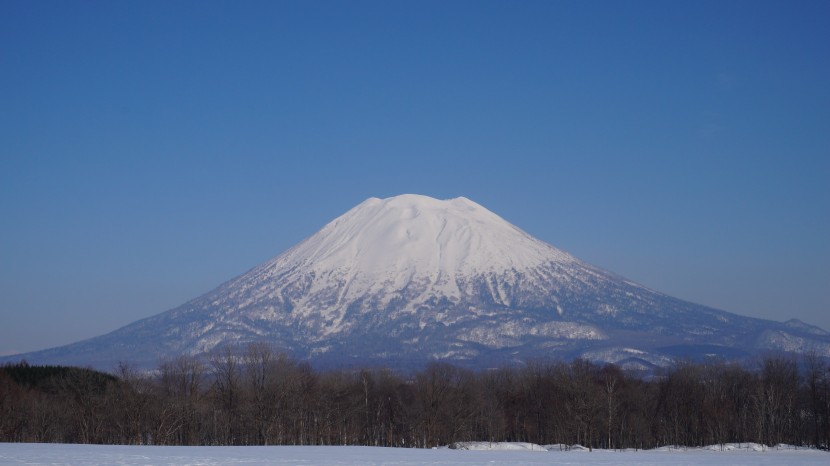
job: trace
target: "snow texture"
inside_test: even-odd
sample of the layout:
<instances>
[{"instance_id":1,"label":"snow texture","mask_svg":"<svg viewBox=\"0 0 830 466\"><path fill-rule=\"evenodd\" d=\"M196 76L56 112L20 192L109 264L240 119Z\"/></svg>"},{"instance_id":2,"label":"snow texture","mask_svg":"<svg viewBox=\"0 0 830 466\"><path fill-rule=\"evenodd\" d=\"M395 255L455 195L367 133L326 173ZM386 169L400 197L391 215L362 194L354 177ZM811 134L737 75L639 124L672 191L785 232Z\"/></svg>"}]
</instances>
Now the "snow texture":
<instances>
[{"instance_id":1,"label":"snow texture","mask_svg":"<svg viewBox=\"0 0 830 466\"><path fill-rule=\"evenodd\" d=\"M0 465L111 465L134 466L165 465L291 465L304 464L340 466L393 464L398 465L509 465L513 466L557 464L580 465L695 465L726 466L758 465L823 466L830 463L830 454L815 450L790 448L757 450L741 446L721 451L720 446L701 449L664 449L645 451L613 451L572 449L568 450L538 450L524 447L532 444L502 444L496 449L485 448L487 442L479 442L476 451L443 448L439 449L415 449L368 447L179 447L40 444L0 444Z\"/></svg>"},{"instance_id":2,"label":"snow texture","mask_svg":"<svg viewBox=\"0 0 830 466\"><path fill-rule=\"evenodd\" d=\"M204 355L223 345L264 341L299 358L308 358L322 368L371 364L398 367L439 359L480 369L535 359L582 357L644 371L669 364L674 358L715 356L731 359L749 358L761 351L802 352L809 349L830 358L830 333L800 322L780 323L745 317L675 299L588 264L528 234L482 206L462 197L446 200L408 194L384 199L370 198L324 226L321 230L277 257L183 305L102 336L60 348L2 358L0 362L25 358L31 363L73 364L111 370L121 360L151 368L161 359L182 354Z\"/></svg>"}]
</instances>

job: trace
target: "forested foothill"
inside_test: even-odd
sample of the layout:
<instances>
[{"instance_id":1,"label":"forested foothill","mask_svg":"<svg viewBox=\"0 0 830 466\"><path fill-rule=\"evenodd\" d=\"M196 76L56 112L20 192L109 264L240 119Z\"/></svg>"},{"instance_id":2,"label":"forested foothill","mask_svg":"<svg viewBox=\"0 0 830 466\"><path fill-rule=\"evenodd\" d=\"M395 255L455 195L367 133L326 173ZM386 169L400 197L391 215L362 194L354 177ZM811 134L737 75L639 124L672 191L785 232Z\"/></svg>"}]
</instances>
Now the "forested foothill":
<instances>
[{"instance_id":1,"label":"forested foothill","mask_svg":"<svg viewBox=\"0 0 830 466\"><path fill-rule=\"evenodd\" d=\"M460 441L499 441L573 445L607 449L648 448L669 445L696 446L745 442L830 448L830 369L824 359L810 355L797 359L773 356L760 359L752 368L722 361L680 362L646 380L612 365L598 365L587 361L531 363L525 366L474 372L439 361L411 374L379 369L319 371L257 343L242 349L224 348L205 359L184 356L162 362L156 371L140 372L123 363L114 375L78 368L17 364L0 367L0 441L178 445L356 445L410 447L432 447Z\"/></svg>"}]
</instances>

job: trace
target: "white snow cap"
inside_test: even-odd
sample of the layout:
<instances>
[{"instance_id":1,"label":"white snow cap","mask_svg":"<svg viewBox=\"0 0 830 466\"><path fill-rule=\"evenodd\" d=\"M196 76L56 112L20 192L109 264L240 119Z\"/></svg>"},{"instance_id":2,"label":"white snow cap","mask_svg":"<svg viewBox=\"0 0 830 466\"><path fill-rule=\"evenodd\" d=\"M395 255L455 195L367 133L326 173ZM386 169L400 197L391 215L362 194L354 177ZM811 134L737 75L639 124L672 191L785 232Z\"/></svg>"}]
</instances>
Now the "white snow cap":
<instances>
[{"instance_id":1,"label":"white snow cap","mask_svg":"<svg viewBox=\"0 0 830 466\"><path fill-rule=\"evenodd\" d=\"M310 265L316 270L350 269L353 274L388 278L392 276L440 276L445 279L452 279L458 276L471 276L481 272L528 269L549 262L569 263L577 260L572 256L536 239L475 202L463 197L443 201L422 195L405 194L384 199L370 198L356 206L280 257L280 262Z\"/></svg>"}]
</instances>

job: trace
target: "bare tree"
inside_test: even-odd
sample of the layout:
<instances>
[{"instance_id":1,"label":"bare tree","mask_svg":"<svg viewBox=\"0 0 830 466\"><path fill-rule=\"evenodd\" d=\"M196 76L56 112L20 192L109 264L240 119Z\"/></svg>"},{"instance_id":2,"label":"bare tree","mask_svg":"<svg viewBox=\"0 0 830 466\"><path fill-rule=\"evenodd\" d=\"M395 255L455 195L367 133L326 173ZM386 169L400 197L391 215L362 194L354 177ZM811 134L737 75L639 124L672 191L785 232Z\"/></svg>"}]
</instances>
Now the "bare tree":
<instances>
[{"instance_id":1,"label":"bare tree","mask_svg":"<svg viewBox=\"0 0 830 466\"><path fill-rule=\"evenodd\" d=\"M205 376L205 367L200 360L192 356L183 355L173 359L164 361L160 364L159 371L158 387L160 394L160 402L155 416L153 433L154 443L192 445L200 443L200 428L199 409L203 396L203 387Z\"/></svg>"},{"instance_id":2,"label":"bare tree","mask_svg":"<svg viewBox=\"0 0 830 466\"><path fill-rule=\"evenodd\" d=\"M799 380L798 370L795 361L791 359L770 357L763 361L761 395L766 408L764 412L765 432L765 440L767 444L773 445L784 442L785 433L794 427L794 420L795 402Z\"/></svg>"},{"instance_id":3,"label":"bare tree","mask_svg":"<svg viewBox=\"0 0 830 466\"><path fill-rule=\"evenodd\" d=\"M214 411L214 435L221 445L235 445L241 443L240 432L242 393L241 381L242 377L240 359L237 348L230 346L223 346L213 353L209 360L213 384L212 396Z\"/></svg>"},{"instance_id":4,"label":"bare tree","mask_svg":"<svg viewBox=\"0 0 830 466\"><path fill-rule=\"evenodd\" d=\"M605 365L602 370L602 387L605 395L606 429L607 436L606 443L606 448L616 448L612 439L612 434L615 430L615 424L618 420L617 413L619 405L618 394L623 377L619 368L613 365Z\"/></svg>"}]
</instances>

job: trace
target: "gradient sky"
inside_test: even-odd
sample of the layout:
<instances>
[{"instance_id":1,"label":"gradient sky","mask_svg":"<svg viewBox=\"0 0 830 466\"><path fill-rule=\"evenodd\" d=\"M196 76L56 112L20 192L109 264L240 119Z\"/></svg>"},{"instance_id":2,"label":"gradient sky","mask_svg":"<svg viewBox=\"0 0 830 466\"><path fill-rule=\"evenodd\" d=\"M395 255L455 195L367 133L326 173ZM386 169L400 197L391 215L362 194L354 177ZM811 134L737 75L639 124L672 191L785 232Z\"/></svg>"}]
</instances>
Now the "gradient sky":
<instances>
[{"instance_id":1,"label":"gradient sky","mask_svg":"<svg viewBox=\"0 0 830 466\"><path fill-rule=\"evenodd\" d=\"M465 195L537 237L594 264L671 295L737 313L779 320L794 318L830 328L830 1L608 1L423 1L290 2L0 1L0 10L0 354L41 349L92 337L176 306L284 251L364 199L412 192L445 199Z\"/></svg>"}]
</instances>

